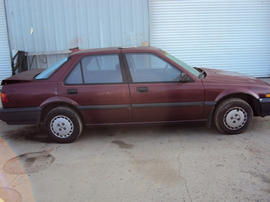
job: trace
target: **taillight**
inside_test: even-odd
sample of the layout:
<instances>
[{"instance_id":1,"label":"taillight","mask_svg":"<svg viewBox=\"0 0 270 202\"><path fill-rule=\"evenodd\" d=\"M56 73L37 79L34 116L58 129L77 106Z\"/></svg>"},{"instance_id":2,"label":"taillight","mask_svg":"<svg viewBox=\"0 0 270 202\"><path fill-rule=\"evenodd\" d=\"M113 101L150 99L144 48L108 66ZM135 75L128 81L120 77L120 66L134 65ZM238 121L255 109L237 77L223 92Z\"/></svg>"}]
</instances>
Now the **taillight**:
<instances>
[{"instance_id":1,"label":"taillight","mask_svg":"<svg viewBox=\"0 0 270 202\"><path fill-rule=\"evenodd\" d=\"M7 97L6 93L1 92L1 99L2 103L8 103L9 102Z\"/></svg>"}]
</instances>

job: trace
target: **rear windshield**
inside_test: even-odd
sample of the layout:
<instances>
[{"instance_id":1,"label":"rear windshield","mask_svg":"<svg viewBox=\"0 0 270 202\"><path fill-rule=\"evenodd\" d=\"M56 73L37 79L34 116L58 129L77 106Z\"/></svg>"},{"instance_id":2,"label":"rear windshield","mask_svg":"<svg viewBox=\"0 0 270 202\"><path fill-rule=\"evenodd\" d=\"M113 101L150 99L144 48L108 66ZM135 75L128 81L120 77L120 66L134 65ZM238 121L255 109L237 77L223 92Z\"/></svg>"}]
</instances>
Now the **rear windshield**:
<instances>
[{"instance_id":1,"label":"rear windshield","mask_svg":"<svg viewBox=\"0 0 270 202\"><path fill-rule=\"evenodd\" d=\"M53 65L47 69L45 70L35 77L36 80L47 79L60 67L68 60L68 57L65 57L65 58L58 62Z\"/></svg>"}]
</instances>

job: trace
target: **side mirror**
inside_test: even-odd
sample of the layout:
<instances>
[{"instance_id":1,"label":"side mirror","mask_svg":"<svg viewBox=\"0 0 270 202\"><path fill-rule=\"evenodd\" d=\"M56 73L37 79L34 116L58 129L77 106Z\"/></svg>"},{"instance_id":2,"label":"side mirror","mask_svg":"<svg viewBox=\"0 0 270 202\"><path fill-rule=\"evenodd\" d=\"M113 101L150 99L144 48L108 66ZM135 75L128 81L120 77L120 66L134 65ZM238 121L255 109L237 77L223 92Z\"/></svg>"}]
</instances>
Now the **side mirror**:
<instances>
[{"instance_id":1,"label":"side mirror","mask_svg":"<svg viewBox=\"0 0 270 202\"><path fill-rule=\"evenodd\" d=\"M183 83L187 82L189 77L188 76L187 74L182 72L181 75L180 82Z\"/></svg>"}]
</instances>

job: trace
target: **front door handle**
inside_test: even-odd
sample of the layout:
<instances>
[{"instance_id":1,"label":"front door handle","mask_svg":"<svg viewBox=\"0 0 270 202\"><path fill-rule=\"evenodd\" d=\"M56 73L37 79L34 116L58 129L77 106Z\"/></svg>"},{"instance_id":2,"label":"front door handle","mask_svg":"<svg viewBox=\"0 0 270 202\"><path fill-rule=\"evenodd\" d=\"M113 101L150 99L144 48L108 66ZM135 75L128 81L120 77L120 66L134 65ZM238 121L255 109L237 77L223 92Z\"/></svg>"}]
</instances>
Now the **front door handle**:
<instances>
[{"instance_id":1,"label":"front door handle","mask_svg":"<svg viewBox=\"0 0 270 202\"><path fill-rule=\"evenodd\" d=\"M137 92L139 93L143 93L148 92L148 87L137 87Z\"/></svg>"},{"instance_id":2,"label":"front door handle","mask_svg":"<svg viewBox=\"0 0 270 202\"><path fill-rule=\"evenodd\" d=\"M78 90L76 89L68 89L67 92L67 94L78 94Z\"/></svg>"}]
</instances>

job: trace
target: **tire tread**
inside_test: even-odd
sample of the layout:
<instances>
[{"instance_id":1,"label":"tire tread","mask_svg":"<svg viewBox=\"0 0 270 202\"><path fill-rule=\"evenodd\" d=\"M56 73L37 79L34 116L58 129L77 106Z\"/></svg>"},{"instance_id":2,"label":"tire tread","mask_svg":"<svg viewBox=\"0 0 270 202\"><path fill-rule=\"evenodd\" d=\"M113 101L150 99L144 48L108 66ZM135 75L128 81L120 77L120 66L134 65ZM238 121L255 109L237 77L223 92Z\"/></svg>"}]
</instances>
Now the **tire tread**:
<instances>
[{"instance_id":1,"label":"tire tread","mask_svg":"<svg viewBox=\"0 0 270 202\"><path fill-rule=\"evenodd\" d=\"M250 121L249 122L246 129L244 129L244 131L241 131L243 128L240 129L240 132L228 132L224 130L220 124L219 118L220 120L219 114L220 114L222 109L228 104L232 102L236 102L241 103L244 105L245 105L249 106L251 113L251 117L253 117L253 111L249 104L245 101L239 98L230 98L221 102L217 107L214 113L214 122L217 128L221 133L226 134L238 134L245 131L248 127L251 124L252 120ZM244 127L246 127L245 125Z\"/></svg>"},{"instance_id":2,"label":"tire tread","mask_svg":"<svg viewBox=\"0 0 270 202\"><path fill-rule=\"evenodd\" d=\"M45 127L45 131L46 131L50 139L51 139L56 142L61 143L69 143L73 142L79 138L82 132L83 128L83 126L82 121L80 117L76 111L70 108L62 106L58 106L60 107L57 107L48 112L48 113L45 118L44 123ZM74 137L70 137L66 139L61 140L55 137L53 137L50 135L48 134L50 133L48 128L47 128L46 124L49 120L48 121L49 116L59 110L62 111L64 110L69 112L70 113L75 116L76 120L78 121L79 129L79 134Z\"/></svg>"}]
</instances>

